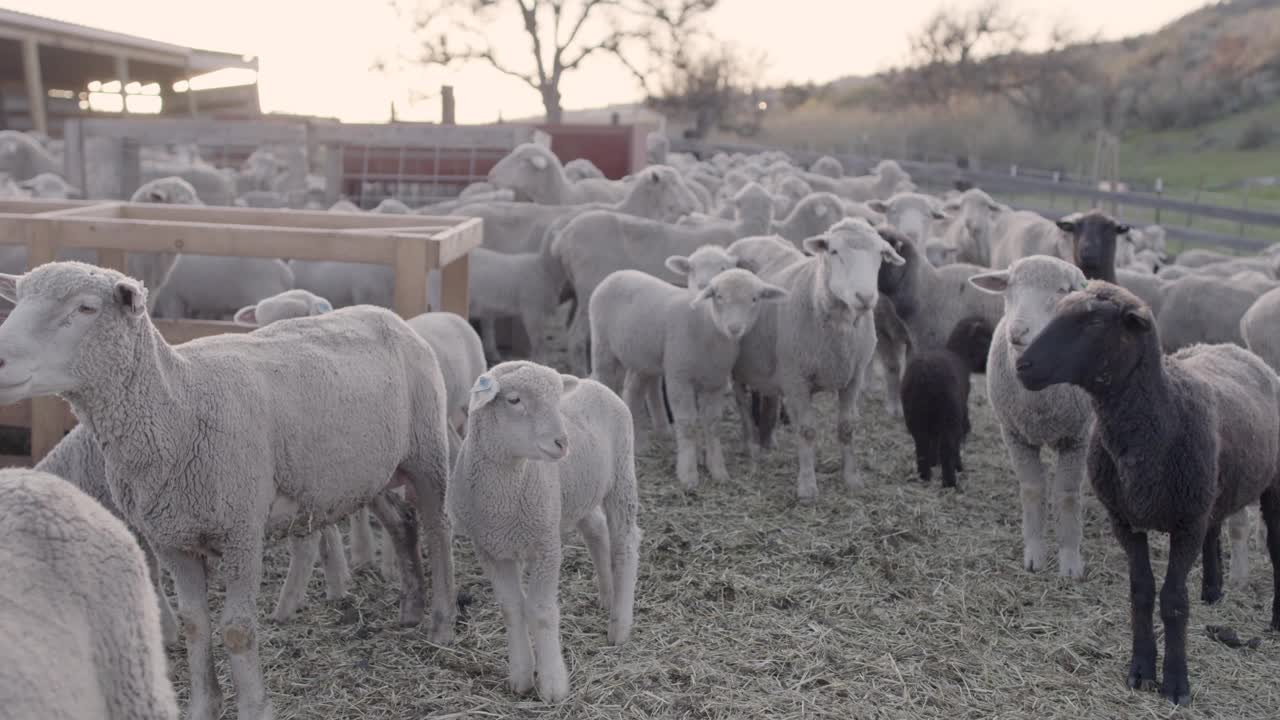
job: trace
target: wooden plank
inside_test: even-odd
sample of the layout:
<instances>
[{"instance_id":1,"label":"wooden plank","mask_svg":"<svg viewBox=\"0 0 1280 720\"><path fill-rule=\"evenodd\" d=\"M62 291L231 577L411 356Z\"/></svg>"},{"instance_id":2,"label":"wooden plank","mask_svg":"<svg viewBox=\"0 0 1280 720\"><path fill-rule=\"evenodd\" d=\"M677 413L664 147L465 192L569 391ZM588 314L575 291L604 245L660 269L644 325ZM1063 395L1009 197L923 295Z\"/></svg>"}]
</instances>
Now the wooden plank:
<instances>
[{"instance_id":1,"label":"wooden plank","mask_svg":"<svg viewBox=\"0 0 1280 720\"><path fill-rule=\"evenodd\" d=\"M483 220L479 218L473 218L437 235L439 257L438 262L439 266L443 267L468 254L473 249L480 246L483 240Z\"/></svg>"},{"instance_id":2,"label":"wooden plank","mask_svg":"<svg viewBox=\"0 0 1280 720\"><path fill-rule=\"evenodd\" d=\"M23 427L30 428L31 418L31 404L29 400L25 400L16 403L0 406L0 425L6 426Z\"/></svg>"},{"instance_id":3,"label":"wooden plank","mask_svg":"<svg viewBox=\"0 0 1280 720\"><path fill-rule=\"evenodd\" d=\"M48 135L49 130L47 121L46 100L46 93L42 77L39 53L39 44L37 38L30 36L21 39L21 51L25 86L27 91L28 113L34 129L43 134Z\"/></svg>"},{"instance_id":4,"label":"wooden plank","mask_svg":"<svg viewBox=\"0 0 1280 720\"><path fill-rule=\"evenodd\" d=\"M267 227L334 229L366 229L411 227L450 227L464 219L447 216L403 215L376 213L350 213L289 209L176 205L156 203L126 203L121 205L120 218L135 220L159 220L176 222L221 223Z\"/></svg>"},{"instance_id":5,"label":"wooden plank","mask_svg":"<svg viewBox=\"0 0 1280 720\"><path fill-rule=\"evenodd\" d=\"M535 141L536 131L533 127L506 125L439 125L424 123L370 124L344 124L312 126L312 139L321 144L365 145L379 147L413 146L422 148L463 149L478 147L490 147L498 149L511 149L522 143Z\"/></svg>"},{"instance_id":6,"label":"wooden plank","mask_svg":"<svg viewBox=\"0 0 1280 720\"><path fill-rule=\"evenodd\" d=\"M252 331L256 328L236 324L232 322L200 320L175 320L153 319L153 323L169 344L176 345L200 338L227 333L243 333Z\"/></svg>"},{"instance_id":7,"label":"wooden plank","mask_svg":"<svg viewBox=\"0 0 1280 720\"><path fill-rule=\"evenodd\" d=\"M38 397L32 399L31 420L31 446L33 459L38 462L62 437L65 426L65 402L55 397ZM53 261L56 256L56 246L51 224L47 221L28 224L24 231L28 241L28 270Z\"/></svg>"},{"instance_id":8,"label":"wooden plank","mask_svg":"<svg viewBox=\"0 0 1280 720\"><path fill-rule=\"evenodd\" d=\"M0 214L8 214L23 215L44 213L53 211L91 206L100 204L104 201L32 199L0 199Z\"/></svg>"},{"instance_id":9,"label":"wooden plank","mask_svg":"<svg viewBox=\"0 0 1280 720\"><path fill-rule=\"evenodd\" d=\"M121 217L121 209L124 203L120 202L97 202L84 205L65 208L38 213L38 216L46 218L53 217L77 216L88 217L117 218Z\"/></svg>"},{"instance_id":10,"label":"wooden plank","mask_svg":"<svg viewBox=\"0 0 1280 720\"><path fill-rule=\"evenodd\" d=\"M263 144L292 143L304 145L308 136L305 126L300 121L260 121L177 118L136 118L88 118L83 121L82 130L86 137L99 137L119 139L132 139L144 145L181 143L188 144L257 146Z\"/></svg>"},{"instance_id":11,"label":"wooden plank","mask_svg":"<svg viewBox=\"0 0 1280 720\"><path fill-rule=\"evenodd\" d=\"M393 309L405 320L426 312L427 307L427 286L426 269L434 265L435 253L428 257L428 245L413 238L402 238L397 241L394 266L394 290Z\"/></svg>"},{"instance_id":12,"label":"wooden plank","mask_svg":"<svg viewBox=\"0 0 1280 720\"><path fill-rule=\"evenodd\" d=\"M88 186L87 168L84 152L84 139L82 127L82 122L80 118L66 118L63 127L64 154L63 161L63 174L67 181L87 195L92 191Z\"/></svg>"},{"instance_id":13,"label":"wooden plank","mask_svg":"<svg viewBox=\"0 0 1280 720\"><path fill-rule=\"evenodd\" d=\"M468 312L469 305L468 286L469 256L463 255L443 267L440 274L441 287L440 292L442 310L455 313L465 318L469 317Z\"/></svg>"},{"instance_id":14,"label":"wooden plank","mask_svg":"<svg viewBox=\"0 0 1280 720\"><path fill-rule=\"evenodd\" d=\"M97 250L97 265L104 268L108 268L119 272L128 275L128 270L126 253L122 250L104 249Z\"/></svg>"}]
</instances>

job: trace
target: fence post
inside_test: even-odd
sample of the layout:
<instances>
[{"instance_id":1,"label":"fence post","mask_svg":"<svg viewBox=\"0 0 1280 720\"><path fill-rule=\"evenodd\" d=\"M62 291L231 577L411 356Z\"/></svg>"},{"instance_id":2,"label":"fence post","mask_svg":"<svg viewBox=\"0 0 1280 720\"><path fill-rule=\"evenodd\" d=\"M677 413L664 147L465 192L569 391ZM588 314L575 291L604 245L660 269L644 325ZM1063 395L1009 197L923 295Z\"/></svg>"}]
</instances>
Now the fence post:
<instances>
[{"instance_id":1,"label":"fence post","mask_svg":"<svg viewBox=\"0 0 1280 720\"><path fill-rule=\"evenodd\" d=\"M1200 201L1203 188L1207 177L1202 173L1199 178L1198 184L1194 200L1197 205ZM1191 209L1188 209L1186 221L1186 227L1191 227L1193 218L1193 214Z\"/></svg>"},{"instance_id":2,"label":"fence post","mask_svg":"<svg viewBox=\"0 0 1280 720\"><path fill-rule=\"evenodd\" d=\"M1052 181L1054 185L1050 192L1050 208L1052 209L1056 208L1056 200L1057 186L1060 182L1061 178L1061 172L1055 170L1052 177Z\"/></svg>"},{"instance_id":3,"label":"fence post","mask_svg":"<svg viewBox=\"0 0 1280 720\"><path fill-rule=\"evenodd\" d=\"M441 100L442 106L441 119L441 123L445 125L452 125L456 124L455 113L456 115L456 105L454 95L454 88L448 84L441 87Z\"/></svg>"},{"instance_id":4,"label":"fence post","mask_svg":"<svg viewBox=\"0 0 1280 720\"><path fill-rule=\"evenodd\" d=\"M1157 177L1154 184L1154 191L1158 198L1163 196L1163 181L1162 177ZM1161 209L1159 205L1156 205L1154 212L1154 218L1155 224L1159 225L1161 220Z\"/></svg>"},{"instance_id":5,"label":"fence post","mask_svg":"<svg viewBox=\"0 0 1280 720\"><path fill-rule=\"evenodd\" d=\"M1242 201L1242 210L1247 211L1252 185L1253 184L1251 180L1245 180L1244 195ZM1243 219L1241 219L1238 226L1238 236L1244 237L1245 223Z\"/></svg>"}]
</instances>

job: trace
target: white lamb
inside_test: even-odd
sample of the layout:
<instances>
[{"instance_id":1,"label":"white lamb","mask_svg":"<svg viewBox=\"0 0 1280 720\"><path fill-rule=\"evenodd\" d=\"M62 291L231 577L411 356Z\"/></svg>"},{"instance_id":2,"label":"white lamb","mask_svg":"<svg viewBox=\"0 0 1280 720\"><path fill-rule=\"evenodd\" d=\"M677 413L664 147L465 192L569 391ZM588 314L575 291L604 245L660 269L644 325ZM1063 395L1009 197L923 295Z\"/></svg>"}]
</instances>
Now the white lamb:
<instances>
[{"instance_id":1,"label":"white lamb","mask_svg":"<svg viewBox=\"0 0 1280 720\"><path fill-rule=\"evenodd\" d=\"M432 349L396 315L378 308L355 308L279 323L248 334L224 334L170 347L150 321L143 286L118 272L74 262L54 262L20 276L0 275L0 294L16 303L0 330L0 404L53 393L62 396L101 444L111 494L129 526L138 528L175 579L191 672L191 719L211 720L221 713L222 697L214 672L207 593L206 557L217 554L226 589L220 628L237 688L238 717L271 717L258 655L256 599L261 585L263 544L266 537L295 532L309 533L371 502L384 526L396 535L401 561L401 623L415 625L423 616L423 580L412 515L395 507L385 489L393 473L403 473L414 486L432 565L432 641L446 644L452 639L455 610L449 524L443 509L448 473L444 389ZM365 429L360 444L349 441L352 426Z\"/></svg>"},{"instance_id":2,"label":"white lamb","mask_svg":"<svg viewBox=\"0 0 1280 720\"><path fill-rule=\"evenodd\" d=\"M624 372L628 375L626 400L635 420L641 419L647 394L664 379L675 420L677 447L677 476L686 491L698 487L698 447L701 443L710 475L719 483L729 480L716 427L722 414L724 396L743 335L753 327L766 304L786 299L786 291L767 283L745 269L729 269L717 275L701 290L677 287L645 273L632 270L617 271L605 279L594 292L590 308L593 377L613 389L622 389ZM667 261L673 271L688 267L688 259L676 256ZM638 432L636 448L647 447L647 437Z\"/></svg>"},{"instance_id":3,"label":"white lamb","mask_svg":"<svg viewBox=\"0 0 1280 720\"><path fill-rule=\"evenodd\" d=\"M842 477L850 489L862 485L853 450L853 426L858 396L877 343L872 312L878 300L877 281L882 262L897 265L905 262L871 225L859 217L837 222L826 234L804 240L804 250L813 256L762 278L790 292L785 302L770 306L743 339L733 374L734 380L767 396L782 396L798 432L799 468L796 491L801 501L813 501L817 494L815 451L817 429L812 397L817 390L838 392L838 438L842 454Z\"/></svg>"},{"instance_id":4,"label":"white lamb","mask_svg":"<svg viewBox=\"0 0 1280 720\"><path fill-rule=\"evenodd\" d=\"M536 661L537 690L545 702L559 702L569 694L569 683L560 643L558 590L562 552L561 535L576 526L586 541L596 572L600 605L609 611L608 642L614 646L627 642L632 627L640 538L631 417L625 404L604 386L523 361L500 364L480 377L472 390L467 430L448 491L448 506L459 533L470 537L502 610L508 636L509 688L521 694L534 687ZM527 569L528 589L522 587L522 573Z\"/></svg>"},{"instance_id":5,"label":"white lamb","mask_svg":"<svg viewBox=\"0 0 1280 720\"><path fill-rule=\"evenodd\" d=\"M1085 274L1075 266L1058 258L1036 255L1015 261L1009 269L976 275L968 281L981 291L1004 296L1005 316L996 327L987 361L988 395L1021 490L1024 569L1037 572L1047 567L1045 529L1046 476L1040 453L1043 447L1052 447L1058 456L1051 499L1057 513L1058 573L1063 577L1080 578L1085 570L1080 550L1083 523L1080 491L1085 477L1087 447L1094 416L1087 394L1076 386L1061 384L1038 391L1027 390L1018 380L1015 366L1025 349L1050 322L1058 300L1086 286Z\"/></svg>"},{"instance_id":6,"label":"white lamb","mask_svg":"<svg viewBox=\"0 0 1280 720\"><path fill-rule=\"evenodd\" d=\"M588 179L606 179L605 175L596 165L586 158L578 158L568 162L564 166L565 175L572 182ZM473 195L477 193L474 190Z\"/></svg>"},{"instance_id":7,"label":"white lamb","mask_svg":"<svg viewBox=\"0 0 1280 720\"><path fill-rule=\"evenodd\" d=\"M179 714L174 691L169 679L156 601L148 569L139 546L125 525L91 498L57 477L34 470L0 470L0 575L5 581L4 608L0 615L0 685L5 718L102 718L108 720L176 720Z\"/></svg>"},{"instance_id":8,"label":"white lamb","mask_svg":"<svg viewBox=\"0 0 1280 720\"><path fill-rule=\"evenodd\" d=\"M572 205L596 202L613 203L620 201L627 191L624 184L604 179L585 179L574 182L568 178L558 157L549 149L535 143L525 143L514 149L490 170L488 177L493 186L514 190L518 197L526 198L537 204L552 205Z\"/></svg>"}]
</instances>

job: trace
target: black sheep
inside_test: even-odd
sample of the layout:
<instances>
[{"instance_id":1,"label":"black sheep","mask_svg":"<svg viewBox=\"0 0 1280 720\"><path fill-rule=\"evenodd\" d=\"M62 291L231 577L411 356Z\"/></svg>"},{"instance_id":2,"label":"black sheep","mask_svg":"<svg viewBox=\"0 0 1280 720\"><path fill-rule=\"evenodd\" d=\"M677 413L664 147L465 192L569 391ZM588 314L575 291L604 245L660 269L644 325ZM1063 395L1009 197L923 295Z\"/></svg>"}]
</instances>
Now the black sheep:
<instances>
[{"instance_id":1,"label":"black sheep","mask_svg":"<svg viewBox=\"0 0 1280 720\"><path fill-rule=\"evenodd\" d=\"M1052 319L1015 364L1020 383L1033 392L1062 382L1078 386L1089 394L1096 418L1089 442L1087 468L1095 494L1109 514L1113 532L1128 556L1133 650L1127 682L1131 688L1154 688L1157 651L1152 618L1157 593L1149 556L1147 533L1154 531L1169 533L1170 547L1166 577L1159 594L1166 646L1161 685L1161 694L1178 705L1191 700L1185 649L1190 608L1185 580L1198 554L1205 557L1201 599L1211 602L1221 596L1220 528L1223 520L1260 499L1273 569L1280 569L1280 378L1256 356L1235 345L1196 345L1165 357L1149 307L1126 290L1098 280L1060 301ZM1280 608L1273 597L1271 628L1280 631ZM1280 599L1280 572L1276 572L1274 593Z\"/></svg>"},{"instance_id":2,"label":"black sheep","mask_svg":"<svg viewBox=\"0 0 1280 720\"><path fill-rule=\"evenodd\" d=\"M915 442L918 473L922 482L930 482L932 466L942 465L943 487L956 487L956 471L962 471L961 446L970 431L968 404L971 373L985 371L985 364L992 340L993 328L982 318L970 317L960 321L950 334L945 349L920 351L914 354L908 365L901 382L901 397L905 423Z\"/></svg>"}]
</instances>

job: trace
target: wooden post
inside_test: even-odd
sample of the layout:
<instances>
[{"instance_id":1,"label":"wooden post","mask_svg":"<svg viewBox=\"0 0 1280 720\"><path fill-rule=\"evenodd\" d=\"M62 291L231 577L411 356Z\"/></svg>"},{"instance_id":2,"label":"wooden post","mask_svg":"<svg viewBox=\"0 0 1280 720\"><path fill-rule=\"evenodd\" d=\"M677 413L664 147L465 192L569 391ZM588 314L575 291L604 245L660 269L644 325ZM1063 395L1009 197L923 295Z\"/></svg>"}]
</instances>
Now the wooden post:
<instances>
[{"instance_id":1,"label":"wooden post","mask_svg":"<svg viewBox=\"0 0 1280 720\"><path fill-rule=\"evenodd\" d=\"M1253 183L1249 180L1245 181L1244 193L1242 201L1242 210L1247 211L1252 185ZM1243 237L1245 233L1245 223L1243 219L1239 222L1238 229L1238 236Z\"/></svg>"},{"instance_id":2,"label":"wooden post","mask_svg":"<svg viewBox=\"0 0 1280 720\"><path fill-rule=\"evenodd\" d=\"M77 187L88 197L96 197L97 188L89 188L84 151L83 125L80 118L68 118L63 124L64 154L64 177L73 185Z\"/></svg>"},{"instance_id":3,"label":"wooden post","mask_svg":"<svg viewBox=\"0 0 1280 720\"><path fill-rule=\"evenodd\" d=\"M43 82L39 56L39 45L35 38L28 37L22 40L22 55L28 102L28 112L33 128L38 132L48 135L48 129L45 100L46 94Z\"/></svg>"},{"instance_id":4,"label":"wooden post","mask_svg":"<svg viewBox=\"0 0 1280 720\"><path fill-rule=\"evenodd\" d=\"M132 138L127 138L120 141L120 183L118 199L128 200L132 195L142 184L140 151L140 146L137 140Z\"/></svg>"},{"instance_id":5,"label":"wooden post","mask_svg":"<svg viewBox=\"0 0 1280 720\"><path fill-rule=\"evenodd\" d=\"M396 243L396 262L394 268L394 291L393 308L402 318L407 320L425 312L427 304L427 278L428 251L426 243L414 238L401 238Z\"/></svg>"},{"instance_id":6,"label":"wooden post","mask_svg":"<svg viewBox=\"0 0 1280 720\"><path fill-rule=\"evenodd\" d=\"M63 437L63 400L53 396L43 396L32 399L30 440L33 464L39 462L57 443ZM28 226L28 270L55 260L56 250L50 227L47 223L33 223Z\"/></svg>"},{"instance_id":7,"label":"wooden post","mask_svg":"<svg viewBox=\"0 0 1280 720\"><path fill-rule=\"evenodd\" d=\"M124 87L130 82L129 77L128 58L122 55L118 55L114 57L115 71L117 78L121 85L120 90L120 94L122 101L122 113L126 114L129 113L127 105L127 93Z\"/></svg>"},{"instance_id":8,"label":"wooden post","mask_svg":"<svg viewBox=\"0 0 1280 720\"><path fill-rule=\"evenodd\" d=\"M468 290L469 255L464 255L442 268L440 275L440 287L441 310L454 313L467 319L469 303Z\"/></svg>"},{"instance_id":9,"label":"wooden post","mask_svg":"<svg viewBox=\"0 0 1280 720\"><path fill-rule=\"evenodd\" d=\"M453 87L449 85L444 85L441 89L441 101L442 105L441 118L441 123L445 125L452 125L456 124L455 113L456 115L456 106Z\"/></svg>"},{"instance_id":10,"label":"wooden post","mask_svg":"<svg viewBox=\"0 0 1280 720\"><path fill-rule=\"evenodd\" d=\"M1163 193L1163 181L1162 177L1157 177L1154 184L1154 191L1158 198L1162 197ZM1157 204L1154 210L1154 221L1156 225L1160 225L1161 213L1161 207Z\"/></svg>"},{"instance_id":11,"label":"wooden post","mask_svg":"<svg viewBox=\"0 0 1280 720\"><path fill-rule=\"evenodd\" d=\"M1200 202L1202 191L1207 177L1202 173L1199 179L1194 201L1197 205ZM1192 211L1189 208L1186 218L1186 226L1189 227L1192 225L1193 215Z\"/></svg>"},{"instance_id":12,"label":"wooden post","mask_svg":"<svg viewBox=\"0 0 1280 720\"><path fill-rule=\"evenodd\" d=\"M191 85L192 72L188 64L185 74L188 85L186 94L189 113L193 118L198 116L198 105L194 89Z\"/></svg>"}]
</instances>

